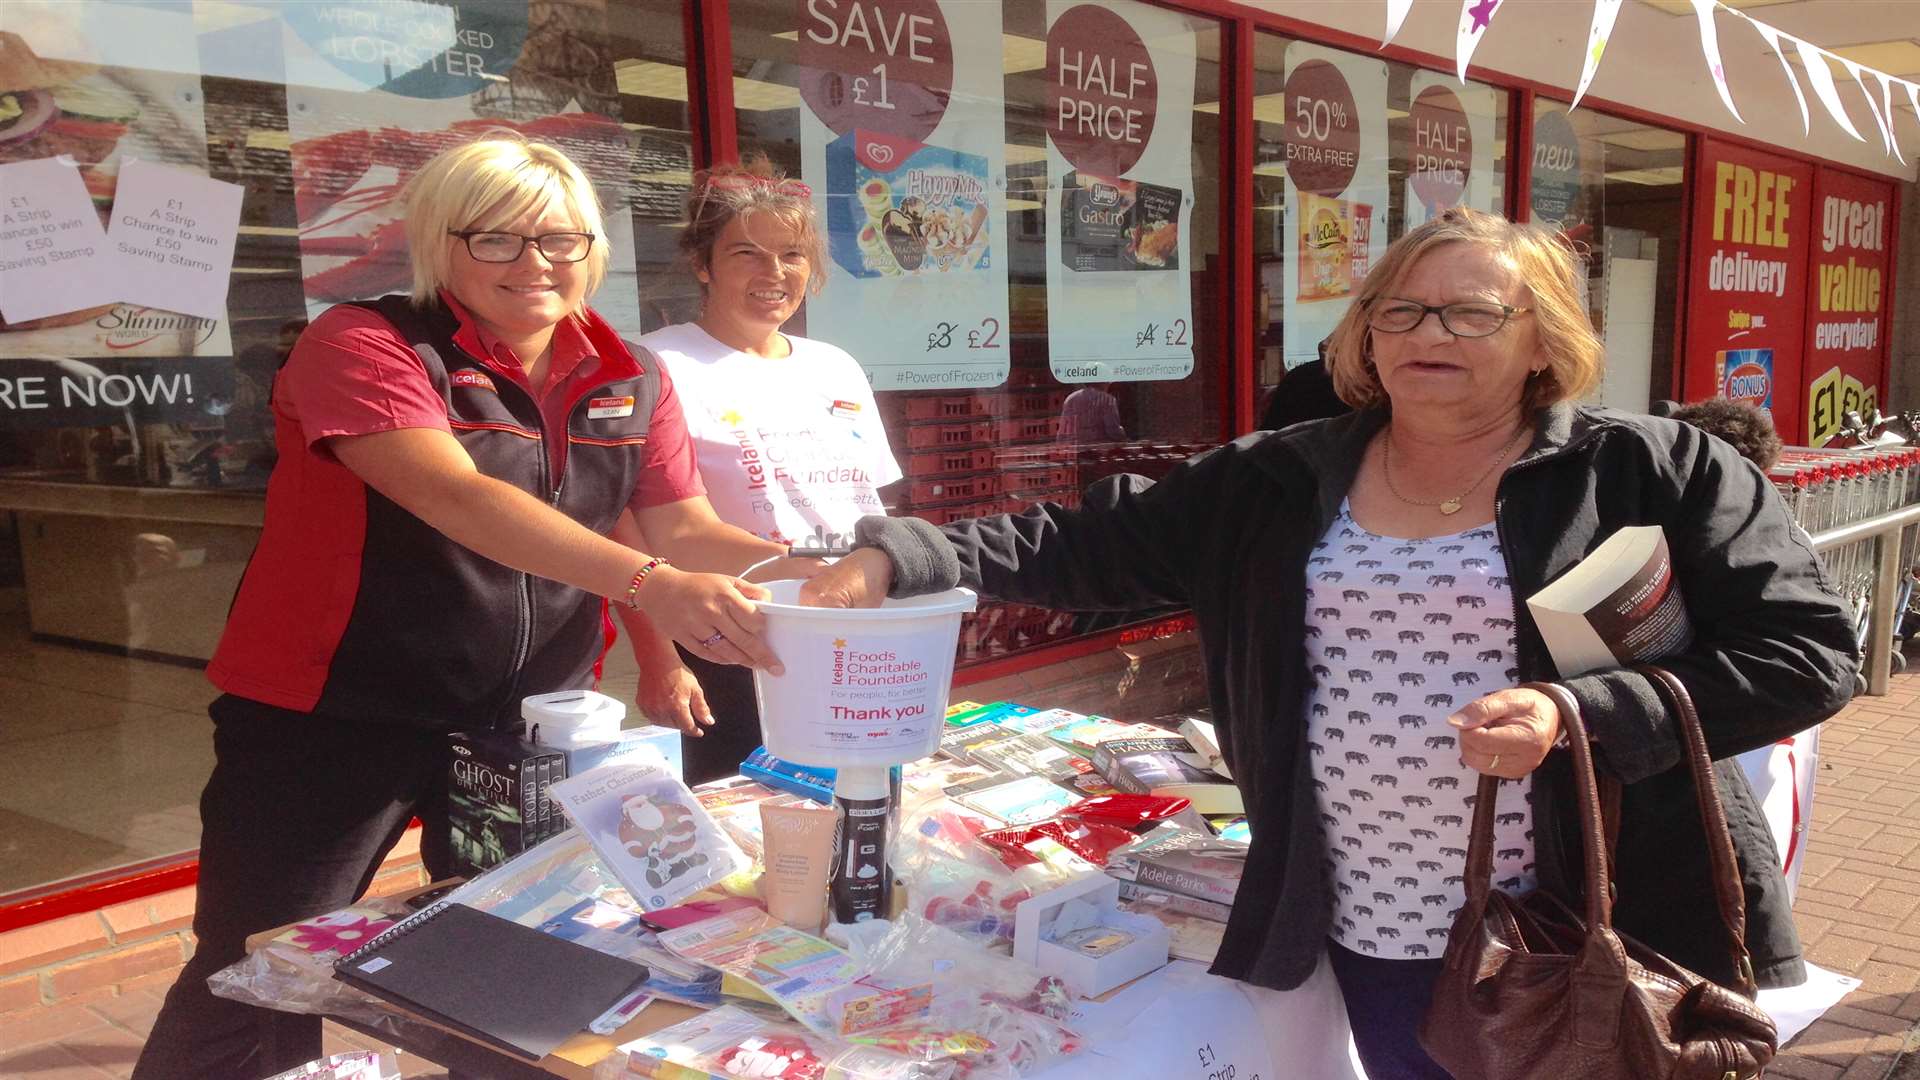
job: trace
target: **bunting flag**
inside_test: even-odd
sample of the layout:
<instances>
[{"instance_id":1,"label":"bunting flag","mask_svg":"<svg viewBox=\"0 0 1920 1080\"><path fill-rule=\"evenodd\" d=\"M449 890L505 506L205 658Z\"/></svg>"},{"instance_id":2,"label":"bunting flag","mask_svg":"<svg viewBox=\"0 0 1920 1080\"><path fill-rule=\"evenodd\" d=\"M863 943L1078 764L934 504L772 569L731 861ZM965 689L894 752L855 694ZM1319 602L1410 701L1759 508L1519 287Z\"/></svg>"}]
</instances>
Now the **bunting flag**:
<instances>
[{"instance_id":1,"label":"bunting flag","mask_svg":"<svg viewBox=\"0 0 1920 1080\"><path fill-rule=\"evenodd\" d=\"M1412 7L1413 0L1387 0L1387 19L1385 32L1381 45L1382 50L1393 41L1400 31Z\"/></svg>"},{"instance_id":2,"label":"bunting flag","mask_svg":"<svg viewBox=\"0 0 1920 1080\"><path fill-rule=\"evenodd\" d=\"M1891 129L1892 114L1890 93L1891 87L1885 81L1887 77L1882 73L1872 72L1882 80L1882 94L1878 100L1863 78L1863 71L1872 70L1843 57L1840 61L1847 69L1860 89L1869 109L1882 136L1884 149L1893 153L1904 165L1904 157L1900 154Z\"/></svg>"},{"instance_id":3,"label":"bunting flag","mask_svg":"<svg viewBox=\"0 0 1920 1080\"><path fill-rule=\"evenodd\" d=\"M1457 78L1464 84L1472 55L1504 0L1463 0L1456 40Z\"/></svg>"},{"instance_id":4,"label":"bunting flag","mask_svg":"<svg viewBox=\"0 0 1920 1080\"><path fill-rule=\"evenodd\" d=\"M1805 96L1800 86L1799 81L1785 55L1780 42L1780 32L1770 25L1755 20L1738 12L1760 34L1774 53L1795 96L1803 122L1803 134L1810 134L1810 114Z\"/></svg>"},{"instance_id":5,"label":"bunting flag","mask_svg":"<svg viewBox=\"0 0 1920 1080\"><path fill-rule=\"evenodd\" d=\"M1597 72L1598 67L1624 0L1595 0L1594 9L1583 68L1572 103L1568 108L1569 113L1577 107Z\"/></svg>"},{"instance_id":6,"label":"bunting flag","mask_svg":"<svg viewBox=\"0 0 1920 1080\"><path fill-rule=\"evenodd\" d=\"M1714 19L1717 0L1692 0L1699 28L1701 46L1711 75L1723 104L1741 123L1745 122L1734 103L1727 83L1717 39L1717 31Z\"/></svg>"},{"instance_id":7,"label":"bunting flag","mask_svg":"<svg viewBox=\"0 0 1920 1080\"><path fill-rule=\"evenodd\" d=\"M1836 123L1856 140L1865 141L1864 137L1853 124L1842 103L1823 51L1802 40L1783 34L1793 42L1816 96Z\"/></svg>"}]
</instances>

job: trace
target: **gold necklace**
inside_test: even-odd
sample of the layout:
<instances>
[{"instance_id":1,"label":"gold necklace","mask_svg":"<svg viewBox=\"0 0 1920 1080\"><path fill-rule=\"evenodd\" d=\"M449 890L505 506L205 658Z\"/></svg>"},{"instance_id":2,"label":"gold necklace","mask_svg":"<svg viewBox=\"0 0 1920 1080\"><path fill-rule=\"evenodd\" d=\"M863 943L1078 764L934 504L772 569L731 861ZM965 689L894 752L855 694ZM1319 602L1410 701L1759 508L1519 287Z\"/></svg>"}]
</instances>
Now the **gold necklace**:
<instances>
[{"instance_id":1,"label":"gold necklace","mask_svg":"<svg viewBox=\"0 0 1920 1080\"><path fill-rule=\"evenodd\" d=\"M1469 487L1453 497L1437 501L1421 501L1408 498L1397 489L1391 477L1391 427L1386 430L1383 445L1383 475L1390 493L1398 500L1409 505L1426 508L1437 508L1442 515L1453 515L1463 508L1465 498L1471 495L1504 461L1507 456L1520 441L1527 430L1523 424L1510 441L1503 446L1487 469L1480 474Z\"/></svg>"}]
</instances>

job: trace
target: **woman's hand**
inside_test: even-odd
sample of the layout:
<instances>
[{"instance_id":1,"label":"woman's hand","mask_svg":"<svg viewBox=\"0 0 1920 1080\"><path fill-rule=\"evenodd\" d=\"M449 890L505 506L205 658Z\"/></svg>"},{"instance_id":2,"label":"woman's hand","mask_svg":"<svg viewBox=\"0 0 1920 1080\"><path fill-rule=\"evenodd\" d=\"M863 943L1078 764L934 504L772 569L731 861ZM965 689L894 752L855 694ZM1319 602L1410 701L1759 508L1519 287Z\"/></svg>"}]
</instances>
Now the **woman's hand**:
<instances>
[{"instance_id":1,"label":"woman's hand","mask_svg":"<svg viewBox=\"0 0 1920 1080\"><path fill-rule=\"evenodd\" d=\"M800 601L803 605L823 607L878 607L884 601L892 584L893 566L887 555L875 548L860 548L809 579L801 588Z\"/></svg>"},{"instance_id":2,"label":"woman's hand","mask_svg":"<svg viewBox=\"0 0 1920 1080\"><path fill-rule=\"evenodd\" d=\"M636 595L641 610L662 631L695 654L714 662L764 668L776 676L785 670L763 641L764 618L752 603L771 596L767 589L734 577L711 574L689 573L663 563L653 570Z\"/></svg>"},{"instance_id":3,"label":"woman's hand","mask_svg":"<svg viewBox=\"0 0 1920 1080\"><path fill-rule=\"evenodd\" d=\"M1559 738L1561 723L1558 708L1550 698L1536 690L1513 688L1494 692L1471 701L1446 719L1458 731L1462 763L1482 773L1506 779L1519 779L1529 774L1540 765Z\"/></svg>"},{"instance_id":4,"label":"woman's hand","mask_svg":"<svg viewBox=\"0 0 1920 1080\"><path fill-rule=\"evenodd\" d=\"M676 663L641 671L635 702L642 714L657 726L677 728L684 735L690 737L704 737L704 728L712 726L715 722L700 685L694 675L682 664Z\"/></svg>"}]
</instances>

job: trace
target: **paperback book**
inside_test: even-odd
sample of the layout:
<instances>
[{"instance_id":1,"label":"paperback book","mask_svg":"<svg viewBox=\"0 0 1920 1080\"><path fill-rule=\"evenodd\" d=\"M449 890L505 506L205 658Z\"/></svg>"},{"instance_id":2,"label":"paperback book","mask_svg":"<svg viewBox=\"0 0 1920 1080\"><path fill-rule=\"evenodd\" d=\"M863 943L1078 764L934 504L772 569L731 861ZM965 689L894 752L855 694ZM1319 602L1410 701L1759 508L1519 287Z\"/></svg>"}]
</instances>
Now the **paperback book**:
<instances>
[{"instance_id":1,"label":"paperback book","mask_svg":"<svg viewBox=\"0 0 1920 1080\"><path fill-rule=\"evenodd\" d=\"M1662 529L1658 526L1635 526L1619 529L1559 578L1527 599L1528 607L1562 678L1597 669L1653 660L1685 650L1692 641L1692 628Z\"/></svg>"}]
</instances>

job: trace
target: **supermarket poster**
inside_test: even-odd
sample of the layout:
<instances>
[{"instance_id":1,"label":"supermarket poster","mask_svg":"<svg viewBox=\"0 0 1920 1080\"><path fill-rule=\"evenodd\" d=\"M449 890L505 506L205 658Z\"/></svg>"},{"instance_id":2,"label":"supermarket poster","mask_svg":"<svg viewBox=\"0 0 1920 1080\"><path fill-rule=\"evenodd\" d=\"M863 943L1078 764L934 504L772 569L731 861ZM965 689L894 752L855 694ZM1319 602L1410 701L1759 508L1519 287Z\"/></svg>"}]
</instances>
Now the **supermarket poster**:
<instances>
[{"instance_id":1,"label":"supermarket poster","mask_svg":"<svg viewBox=\"0 0 1920 1080\"><path fill-rule=\"evenodd\" d=\"M1001 16L999 0L849 0L843 3L802 5L798 47L802 177L810 184L825 227L828 256L823 290L808 300L808 331L845 349L863 366L875 390L992 387L1004 382L1010 369Z\"/></svg>"},{"instance_id":2,"label":"supermarket poster","mask_svg":"<svg viewBox=\"0 0 1920 1080\"><path fill-rule=\"evenodd\" d=\"M1317 358L1318 344L1334 330L1373 263L1386 253L1388 207L1387 66L1384 62L1296 41L1286 45L1284 97L1288 162L1283 195L1289 242L1283 277L1283 361L1289 369Z\"/></svg>"},{"instance_id":3,"label":"supermarket poster","mask_svg":"<svg viewBox=\"0 0 1920 1080\"><path fill-rule=\"evenodd\" d=\"M1496 171L1494 160L1498 105L1505 98L1490 87L1471 83L1463 85L1445 74L1421 69L1412 74L1405 157L1410 165L1404 200L1407 229L1418 227L1452 206L1461 206L1491 212L1504 186L1504 174Z\"/></svg>"},{"instance_id":4,"label":"supermarket poster","mask_svg":"<svg viewBox=\"0 0 1920 1080\"><path fill-rule=\"evenodd\" d=\"M586 9L556 9L556 16L531 26L526 5L493 0L444 5L396 5L375 0L324 0L285 8L280 37L287 78L288 125L306 301L310 317L338 302L409 291L411 280L400 195L408 179L437 152L503 126L563 149L594 181L614 257L606 278L590 303L616 330L635 335L642 331L629 196L632 149L611 100L581 101L583 81L565 74L579 69L585 43L606 41L604 27L584 24L601 16Z\"/></svg>"},{"instance_id":5,"label":"supermarket poster","mask_svg":"<svg viewBox=\"0 0 1920 1080\"><path fill-rule=\"evenodd\" d=\"M1695 167L1693 232L1690 250L1683 398L1690 401L1719 396L1749 402L1770 411L1780 436L1791 446L1802 439L1800 418L1809 252L1816 241L1820 222L1811 214L1813 165L1712 139L1701 139Z\"/></svg>"},{"instance_id":6,"label":"supermarket poster","mask_svg":"<svg viewBox=\"0 0 1920 1080\"><path fill-rule=\"evenodd\" d=\"M1048 324L1051 374L1065 384L1180 380L1193 371L1195 330L1191 292L1192 132L1197 40L1187 16L1129 0L1100 4L1048 0L1045 126L1049 175L1045 213Z\"/></svg>"},{"instance_id":7,"label":"supermarket poster","mask_svg":"<svg viewBox=\"0 0 1920 1080\"><path fill-rule=\"evenodd\" d=\"M25 117L42 114L42 126L29 137L11 139L0 150L0 162L71 156L104 223L113 204L122 163L133 159L162 163L205 174L209 164L197 32L191 7L175 4L107 3L102 0L60 3L13 0L6 7L5 29L0 31L0 67L15 81L7 87ZM0 357L30 361L19 368L53 378L86 380L118 377L124 360L142 360L128 368L164 381L176 398L164 415L176 421L215 401L210 365L153 366L147 358L224 358L232 355L229 321L113 301L12 325L0 323ZM46 414L46 426L80 422L66 418L85 414L86 404L63 394ZM98 361L54 373L45 357L85 358ZM156 398L152 409L171 404Z\"/></svg>"},{"instance_id":8,"label":"supermarket poster","mask_svg":"<svg viewBox=\"0 0 1920 1080\"><path fill-rule=\"evenodd\" d=\"M1809 445L1821 446L1837 431L1848 410L1869 414L1875 406L1888 352L1889 251L1894 233L1892 184L1821 167L1815 173L1813 203L1817 238L1811 246L1812 262L1807 315L1808 333L1805 437Z\"/></svg>"}]
</instances>

